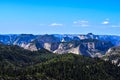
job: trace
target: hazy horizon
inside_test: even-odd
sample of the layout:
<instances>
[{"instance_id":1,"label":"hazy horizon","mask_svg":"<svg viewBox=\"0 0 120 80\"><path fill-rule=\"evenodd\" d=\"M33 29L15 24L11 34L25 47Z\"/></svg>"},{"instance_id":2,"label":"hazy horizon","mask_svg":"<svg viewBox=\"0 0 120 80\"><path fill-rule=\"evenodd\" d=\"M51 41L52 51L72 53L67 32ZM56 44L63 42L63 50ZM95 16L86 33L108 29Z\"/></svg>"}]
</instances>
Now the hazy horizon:
<instances>
[{"instance_id":1,"label":"hazy horizon","mask_svg":"<svg viewBox=\"0 0 120 80\"><path fill-rule=\"evenodd\" d=\"M49 34L51 33L47 34L48 33L38 34L26 33L13 33L9 34L5 33L7 34L1 34L0 32L0 35L19 35L23 34L30 35L87 35L89 33L69 33L71 34L67 33L61 33L55 34L57 33L53 33ZM94 35L105 35L116 36L120 36L119 34L97 34L91 33Z\"/></svg>"}]
</instances>

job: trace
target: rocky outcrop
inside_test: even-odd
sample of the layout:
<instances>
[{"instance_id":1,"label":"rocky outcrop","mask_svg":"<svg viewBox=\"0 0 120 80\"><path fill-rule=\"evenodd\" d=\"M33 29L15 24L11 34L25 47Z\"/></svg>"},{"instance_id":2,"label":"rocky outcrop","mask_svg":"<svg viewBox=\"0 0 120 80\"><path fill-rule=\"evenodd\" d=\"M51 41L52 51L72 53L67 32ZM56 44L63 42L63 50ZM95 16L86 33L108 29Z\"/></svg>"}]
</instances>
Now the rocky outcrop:
<instances>
[{"instance_id":1,"label":"rocky outcrop","mask_svg":"<svg viewBox=\"0 0 120 80\"><path fill-rule=\"evenodd\" d=\"M24 46L24 50L25 49L33 51L37 51L38 49L35 44L29 43L28 45Z\"/></svg>"},{"instance_id":2,"label":"rocky outcrop","mask_svg":"<svg viewBox=\"0 0 120 80\"><path fill-rule=\"evenodd\" d=\"M120 46L116 47L114 47L110 48L102 58L103 59L109 61L110 61L114 64L120 66Z\"/></svg>"},{"instance_id":3,"label":"rocky outcrop","mask_svg":"<svg viewBox=\"0 0 120 80\"><path fill-rule=\"evenodd\" d=\"M54 53L64 54L67 53L71 53L83 55L87 56L96 57L100 57L105 54L105 53L109 48L113 46L112 43L108 42L101 41L93 39L88 39L79 41L61 42L50 42L52 43L48 42L40 42L37 40L30 43L24 46L24 48L30 50L34 51L35 49L35 51L40 49L43 48L48 50ZM31 49L32 48L34 49Z\"/></svg>"}]
</instances>

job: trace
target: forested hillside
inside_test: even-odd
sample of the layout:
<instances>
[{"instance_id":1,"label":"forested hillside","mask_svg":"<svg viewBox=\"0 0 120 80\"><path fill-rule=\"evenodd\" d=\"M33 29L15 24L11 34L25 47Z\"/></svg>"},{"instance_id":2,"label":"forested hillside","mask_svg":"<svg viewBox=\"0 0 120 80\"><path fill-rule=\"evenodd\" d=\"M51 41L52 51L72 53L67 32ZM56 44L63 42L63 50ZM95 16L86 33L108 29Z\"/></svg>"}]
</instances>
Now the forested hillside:
<instances>
[{"instance_id":1,"label":"forested hillside","mask_svg":"<svg viewBox=\"0 0 120 80\"><path fill-rule=\"evenodd\" d=\"M119 78L120 72L120 68L114 65L110 62L106 62L97 58L92 58L78 55L72 54L61 54L63 55L54 54L44 49L39 50L41 51L32 52L24 49L17 46L4 45L0 44L0 79L3 80L120 80L120 76Z\"/></svg>"}]
</instances>

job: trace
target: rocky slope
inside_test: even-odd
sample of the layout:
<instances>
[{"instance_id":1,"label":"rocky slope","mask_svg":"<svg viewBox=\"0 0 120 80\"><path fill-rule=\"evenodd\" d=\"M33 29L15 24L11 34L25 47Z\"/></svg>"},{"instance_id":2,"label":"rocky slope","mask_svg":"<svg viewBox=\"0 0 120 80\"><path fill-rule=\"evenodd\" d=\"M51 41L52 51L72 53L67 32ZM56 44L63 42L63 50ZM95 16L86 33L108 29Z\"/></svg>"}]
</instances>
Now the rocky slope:
<instances>
[{"instance_id":1,"label":"rocky slope","mask_svg":"<svg viewBox=\"0 0 120 80\"><path fill-rule=\"evenodd\" d=\"M108 61L108 60L112 62L112 63L117 65L120 66L120 46L116 47L113 47L109 49L103 57L103 59Z\"/></svg>"},{"instance_id":2,"label":"rocky slope","mask_svg":"<svg viewBox=\"0 0 120 80\"><path fill-rule=\"evenodd\" d=\"M64 54L67 53L71 53L83 55L87 56L96 57L102 57L109 48L113 46L114 45L110 42L97 40L95 39L87 39L85 40L76 41L62 42L44 42L36 40L30 43L25 46L24 47L24 48L29 50L36 51L42 48L44 48L54 53Z\"/></svg>"}]
</instances>

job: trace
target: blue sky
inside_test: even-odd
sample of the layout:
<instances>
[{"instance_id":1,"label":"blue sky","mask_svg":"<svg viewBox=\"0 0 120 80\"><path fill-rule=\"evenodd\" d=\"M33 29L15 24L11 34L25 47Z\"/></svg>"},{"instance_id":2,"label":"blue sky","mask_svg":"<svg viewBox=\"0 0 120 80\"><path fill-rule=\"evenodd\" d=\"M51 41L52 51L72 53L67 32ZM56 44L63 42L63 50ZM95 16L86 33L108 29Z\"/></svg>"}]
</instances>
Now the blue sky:
<instances>
[{"instance_id":1,"label":"blue sky","mask_svg":"<svg viewBox=\"0 0 120 80\"><path fill-rule=\"evenodd\" d=\"M19 34L23 33L32 34L86 34L90 32L94 33L95 34L114 34L119 35L120 33L120 0L0 0L0 34Z\"/></svg>"}]
</instances>

